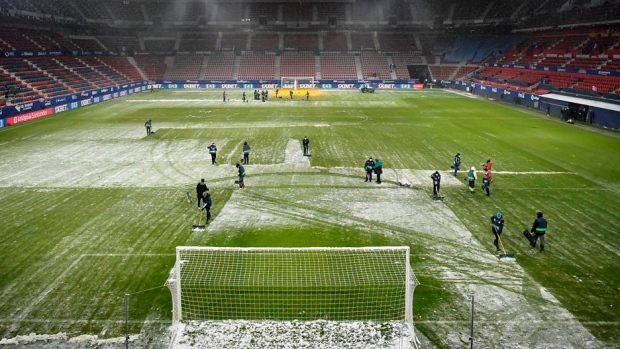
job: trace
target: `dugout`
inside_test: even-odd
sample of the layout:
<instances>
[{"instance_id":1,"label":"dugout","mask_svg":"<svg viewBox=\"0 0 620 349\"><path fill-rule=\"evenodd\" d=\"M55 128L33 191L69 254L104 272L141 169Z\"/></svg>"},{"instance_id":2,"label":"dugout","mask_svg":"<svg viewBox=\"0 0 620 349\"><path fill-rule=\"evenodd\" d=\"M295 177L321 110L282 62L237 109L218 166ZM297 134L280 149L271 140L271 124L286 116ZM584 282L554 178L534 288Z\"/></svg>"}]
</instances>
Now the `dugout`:
<instances>
[{"instance_id":1,"label":"dugout","mask_svg":"<svg viewBox=\"0 0 620 349\"><path fill-rule=\"evenodd\" d=\"M587 123L595 124L614 129L620 129L620 104L603 101L552 93L540 96L539 108L553 116L566 119L572 119ZM564 117L561 109L567 107Z\"/></svg>"}]
</instances>

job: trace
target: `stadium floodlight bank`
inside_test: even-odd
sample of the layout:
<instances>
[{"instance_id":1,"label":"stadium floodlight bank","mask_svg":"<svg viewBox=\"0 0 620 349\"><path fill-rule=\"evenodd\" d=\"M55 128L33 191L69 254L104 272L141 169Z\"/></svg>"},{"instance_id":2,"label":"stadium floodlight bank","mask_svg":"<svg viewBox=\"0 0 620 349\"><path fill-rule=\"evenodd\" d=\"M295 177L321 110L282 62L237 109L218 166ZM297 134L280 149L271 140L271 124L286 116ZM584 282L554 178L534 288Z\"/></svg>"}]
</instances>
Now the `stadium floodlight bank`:
<instances>
[{"instance_id":1,"label":"stadium floodlight bank","mask_svg":"<svg viewBox=\"0 0 620 349\"><path fill-rule=\"evenodd\" d=\"M281 77L280 88L285 89L291 89L295 90L300 89L312 89L316 87L314 77Z\"/></svg>"},{"instance_id":2,"label":"stadium floodlight bank","mask_svg":"<svg viewBox=\"0 0 620 349\"><path fill-rule=\"evenodd\" d=\"M172 348L186 348L181 343L199 343L201 348L326 348L419 348L419 343L413 330L413 291L419 283L411 269L409 247L315 248L241 248L193 247L179 246L176 250L176 262L166 283L172 293L173 315L173 335Z\"/></svg>"}]
</instances>

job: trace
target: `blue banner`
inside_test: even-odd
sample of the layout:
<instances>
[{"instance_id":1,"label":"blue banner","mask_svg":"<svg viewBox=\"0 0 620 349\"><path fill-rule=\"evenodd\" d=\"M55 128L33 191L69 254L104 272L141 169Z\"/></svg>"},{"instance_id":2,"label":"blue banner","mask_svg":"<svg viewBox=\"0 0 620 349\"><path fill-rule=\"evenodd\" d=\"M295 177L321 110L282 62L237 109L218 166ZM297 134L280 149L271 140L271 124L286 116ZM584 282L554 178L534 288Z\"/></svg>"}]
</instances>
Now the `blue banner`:
<instances>
[{"instance_id":1,"label":"blue banner","mask_svg":"<svg viewBox=\"0 0 620 349\"><path fill-rule=\"evenodd\" d=\"M185 88L198 89L269 89L282 88L280 80L157 80L153 81L149 81L149 87L169 89L181 89ZM405 80L382 80L378 79L362 80L332 80L322 79L320 80L314 80L314 84L308 83L298 83L296 88L343 89L357 89L363 86L371 87L379 89L417 89L421 87L417 79ZM290 86L285 86L285 88L290 88Z\"/></svg>"},{"instance_id":2,"label":"blue banner","mask_svg":"<svg viewBox=\"0 0 620 349\"><path fill-rule=\"evenodd\" d=\"M94 55L99 56L115 56L120 54L116 52L106 51L71 51L55 50L53 51L7 51L0 53L0 57L38 57L61 56L65 55L82 56L90 56Z\"/></svg>"}]
</instances>

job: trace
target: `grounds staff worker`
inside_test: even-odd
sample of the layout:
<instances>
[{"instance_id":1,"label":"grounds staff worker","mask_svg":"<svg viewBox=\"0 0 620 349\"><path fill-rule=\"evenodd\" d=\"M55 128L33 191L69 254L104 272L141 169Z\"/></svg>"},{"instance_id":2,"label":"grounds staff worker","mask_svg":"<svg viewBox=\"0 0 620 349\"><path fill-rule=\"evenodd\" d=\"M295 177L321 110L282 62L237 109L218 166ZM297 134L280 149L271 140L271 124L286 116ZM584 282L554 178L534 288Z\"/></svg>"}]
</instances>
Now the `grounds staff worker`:
<instances>
[{"instance_id":1,"label":"grounds staff worker","mask_svg":"<svg viewBox=\"0 0 620 349\"><path fill-rule=\"evenodd\" d=\"M536 247L536 242L540 237L540 250L542 253L545 249L545 236L548 225L548 223L544 217L543 219L543 213L539 211L531 229L531 231L534 237L534 241L531 245L532 247Z\"/></svg>"},{"instance_id":2,"label":"grounds staff worker","mask_svg":"<svg viewBox=\"0 0 620 349\"><path fill-rule=\"evenodd\" d=\"M377 178L376 182L377 184L381 184L382 165L382 163L379 158L376 158L374 164L373 169L375 173Z\"/></svg>"}]
</instances>

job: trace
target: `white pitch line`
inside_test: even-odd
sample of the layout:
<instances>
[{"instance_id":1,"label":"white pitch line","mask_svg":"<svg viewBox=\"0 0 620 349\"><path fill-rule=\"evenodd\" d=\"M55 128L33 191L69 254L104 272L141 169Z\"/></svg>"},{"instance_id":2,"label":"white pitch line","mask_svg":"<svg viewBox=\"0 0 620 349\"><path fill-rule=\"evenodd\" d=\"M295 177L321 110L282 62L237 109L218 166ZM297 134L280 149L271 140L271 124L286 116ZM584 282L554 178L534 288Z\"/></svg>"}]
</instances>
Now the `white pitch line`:
<instances>
[{"instance_id":1,"label":"white pitch line","mask_svg":"<svg viewBox=\"0 0 620 349\"><path fill-rule=\"evenodd\" d=\"M17 320L19 322L44 323L55 323L59 324L64 323L108 323L112 324L125 323L125 320L112 320L102 319L98 320L88 319L51 319L27 318L29 319ZM140 324L145 323L170 323L170 320L129 320L128 323L136 323ZM0 323L11 323L16 322L15 318L0 318Z\"/></svg>"},{"instance_id":2,"label":"white pitch line","mask_svg":"<svg viewBox=\"0 0 620 349\"><path fill-rule=\"evenodd\" d=\"M91 256L102 257L122 257L143 256L176 256L176 254L162 254L152 253L136 254L132 253L128 254L114 253L106 253L98 254L100 253L95 253L93 254L83 254L79 257L87 257Z\"/></svg>"},{"instance_id":3,"label":"white pitch line","mask_svg":"<svg viewBox=\"0 0 620 349\"><path fill-rule=\"evenodd\" d=\"M414 324L469 324L469 320L431 320L415 321L414 319ZM526 321L529 323L538 323L542 324L549 323L574 323L576 319L564 319L552 320L554 319L534 320L530 319ZM576 321L580 324L585 325L620 325L620 321ZM517 324L523 324L523 320L476 320L476 323L486 323Z\"/></svg>"},{"instance_id":4,"label":"white pitch line","mask_svg":"<svg viewBox=\"0 0 620 349\"><path fill-rule=\"evenodd\" d=\"M231 113L233 114L229 114L226 119L227 121L231 121L231 117L234 116L238 115L240 113Z\"/></svg>"},{"instance_id":5,"label":"white pitch line","mask_svg":"<svg viewBox=\"0 0 620 349\"><path fill-rule=\"evenodd\" d=\"M574 172L560 171L492 171L493 174L514 174L518 175L523 174L527 175L528 174L539 174L544 175L565 174L575 174ZM482 171L476 171L479 172L484 172Z\"/></svg>"},{"instance_id":6,"label":"white pitch line","mask_svg":"<svg viewBox=\"0 0 620 349\"><path fill-rule=\"evenodd\" d=\"M613 190L606 188L594 188L572 187L571 188L565 187L561 187L555 188L545 187L544 190L546 191L550 190L569 191L613 191ZM507 187L500 187L502 188L497 188L494 190L541 190L541 187L533 187L529 188L525 187L519 187L515 188Z\"/></svg>"}]
</instances>

